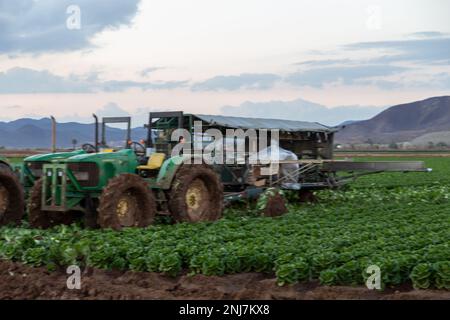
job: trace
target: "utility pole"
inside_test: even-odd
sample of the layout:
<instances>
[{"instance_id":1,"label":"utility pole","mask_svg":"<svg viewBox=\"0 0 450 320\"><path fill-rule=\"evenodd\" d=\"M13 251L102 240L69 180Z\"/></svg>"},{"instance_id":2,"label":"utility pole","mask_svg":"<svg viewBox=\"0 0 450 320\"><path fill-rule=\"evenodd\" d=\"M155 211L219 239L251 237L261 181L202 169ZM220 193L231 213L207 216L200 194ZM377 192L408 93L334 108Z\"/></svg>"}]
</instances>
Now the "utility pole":
<instances>
[{"instance_id":1,"label":"utility pole","mask_svg":"<svg viewBox=\"0 0 450 320\"><path fill-rule=\"evenodd\" d=\"M55 153L56 151L56 121L54 117L52 116L51 115L52 127L52 153Z\"/></svg>"}]
</instances>

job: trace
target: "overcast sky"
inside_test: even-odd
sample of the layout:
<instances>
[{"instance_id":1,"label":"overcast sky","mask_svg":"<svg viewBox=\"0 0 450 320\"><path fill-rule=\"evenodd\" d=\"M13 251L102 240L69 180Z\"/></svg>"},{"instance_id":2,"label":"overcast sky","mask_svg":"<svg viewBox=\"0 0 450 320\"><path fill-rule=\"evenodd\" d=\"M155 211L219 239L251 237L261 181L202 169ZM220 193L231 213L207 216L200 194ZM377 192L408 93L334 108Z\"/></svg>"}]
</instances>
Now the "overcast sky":
<instances>
[{"instance_id":1,"label":"overcast sky","mask_svg":"<svg viewBox=\"0 0 450 320\"><path fill-rule=\"evenodd\" d=\"M268 116L318 121L327 114L326 124L369 117L388 106L450 93L450 0L349 1L321 0L302 1L296 0L160 0L97 0L0 0L0 120L8 120L26 116L37 118L54 115L61 121L90 121L91 112L107 115L135 115L135 124L141 124L150 110L183 110L187 112L246 115Z\"/></svg>"}]
</instances>

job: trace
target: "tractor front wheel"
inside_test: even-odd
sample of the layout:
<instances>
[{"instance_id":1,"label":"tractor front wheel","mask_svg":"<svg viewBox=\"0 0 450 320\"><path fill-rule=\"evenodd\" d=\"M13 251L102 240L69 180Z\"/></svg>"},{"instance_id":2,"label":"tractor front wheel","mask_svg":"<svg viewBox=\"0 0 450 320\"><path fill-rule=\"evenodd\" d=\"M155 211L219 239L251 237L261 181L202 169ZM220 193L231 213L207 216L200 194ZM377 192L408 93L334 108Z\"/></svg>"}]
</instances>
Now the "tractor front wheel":
<instances>
[{"instance_id":1,"label":"tractor front wheel","mask_svg":"<svg viewBox=\"0 0 450 320\"><path fill-rule=\"evenodd\" d=\"M10 224L19 224L24 214L24 195L22 187L17 177L11 169L3 163L0 167L0 226Z\"/></svg>"},{"instance_id":2,"label":"tractor front wheel","mask_svg":"<svg viewBox=\"0 0 450 320\"><path fill-rule=\"evenodd\" d=\"M181 222L213 221L220 218L223 210L223 186L218 176L214 170L206 165L194 165L183 165L178 171L176 175L170 191L169 208L171 213L176 221Z\"/></svg>"},{"instance_id":3,"label":"tractor front wheel","mask_svg":"<svg viewBox=\"0 0 450 320\"><path fill-rule=\"evenodd\" d=\"M43 180L39 179L34 185L30 191L28 205L29 223L32 228L47 229L57 225L69 225L75 222L75 212L71 211L67 212L59 212L47 211L41 210L42 202L42 196Z\"/></svg>"},{"instance_id":4,"label":"tractor front wheel","mask_svg":"<svg viewBox=\"0 0 450 320\"><path fill-rule=\"evenodd\" d=\"M98 209L98 223L101 228L111 228L115 230L120 230L125 227L145 227L153 223L154 218L156 214L156 201L152 192L145 181L137 175L133 174L122 174L112 178L104 189L100 199L100 203Z\"/></svg>"}]
</instances>

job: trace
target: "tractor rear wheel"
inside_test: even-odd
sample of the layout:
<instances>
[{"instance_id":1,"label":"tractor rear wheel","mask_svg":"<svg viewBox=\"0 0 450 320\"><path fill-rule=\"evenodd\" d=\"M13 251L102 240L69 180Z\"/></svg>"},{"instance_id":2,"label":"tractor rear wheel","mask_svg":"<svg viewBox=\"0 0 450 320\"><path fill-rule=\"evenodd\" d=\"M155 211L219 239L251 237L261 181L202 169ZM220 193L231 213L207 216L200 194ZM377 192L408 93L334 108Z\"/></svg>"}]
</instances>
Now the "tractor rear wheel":
<instances>
[{"instance_id":1,"label":"tractor rear wheel","mask_svg":"<svg viewBox=\"0 0 450 320\"><path fill-rule=\"evenodd\" d=\"M223 209L223 186L216 172L210 167L206 165L183 165L178 171L175 177L170 192L169 209L175 220L181 222L215 221L221 217Z\"/></svg>"},{"instance_id":2,"label":"tractor rear wheel","mask_svg":"<svg viewBox=\"0 0 450 320\"><path fill-rule=\"evenodd\" d=\"M133 174L122 174L112 178L104 189L100 199L100 203L98 209L98 223L101 228L111 228L115 230L120 230L125 227L145 227L153 223L154 218L156 214L156 201L152 192L145 181L137 175Z\"/></svg>"},{"instance_id":3,"label":"tractor rear wheel","mask_svg":"<svg viewBox=\"0 0 450 320\"><path fill-rule=\"evenodd\" d=\"M63 212L59 212L47 211L41 210L42 200L42 196L43 180L39 179L30 190L28 205L29 222L31 227L36 228L43 229L47 229L53 227L57 225L69 225L75 222L75 211Z\"/></svg>"},{"instance_id":4,"label":"tractor rear wheel","mask_svg":"<svg viewBox=\"0 0 450 320\"><path fill-rule=\"evenodd\" d=\"M10 224L20 224L21 220L24 215L24 194L23 189L17 177L11 169L6 165L2 165L0 168L0 226Z\"/></svg>"}]
</instances>

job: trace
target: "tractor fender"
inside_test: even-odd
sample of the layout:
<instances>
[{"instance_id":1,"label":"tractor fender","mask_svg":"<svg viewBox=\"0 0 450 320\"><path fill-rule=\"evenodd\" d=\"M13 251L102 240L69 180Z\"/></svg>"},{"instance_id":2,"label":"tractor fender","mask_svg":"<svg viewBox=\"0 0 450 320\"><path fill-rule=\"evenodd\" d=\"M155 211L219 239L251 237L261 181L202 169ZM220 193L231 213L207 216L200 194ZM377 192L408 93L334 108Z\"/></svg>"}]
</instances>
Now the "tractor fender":
<instances>
[{"instance_id":1,"label":"tractor fender","mask_svg":"<svg viewBox=\"0 0 450 320\"><path fill-rule=\"evenodd\" d=\"M159 171L157 178L157 183L158 187L164 190L170 189L173 180L178 170L182 165L184 161L183 156L175 156L165 160Z\"/></svg>"},{"instance_id":2,"label":"tractor fender","mask_svg":"<svg viewBox=\"0 0 450 320\"><path fill-rule=\"evenodd\" d=\"M12 171L12 169L8 162L1 160L0 161L0 168L8 169Z\"/></svg>"}]
</instances>

